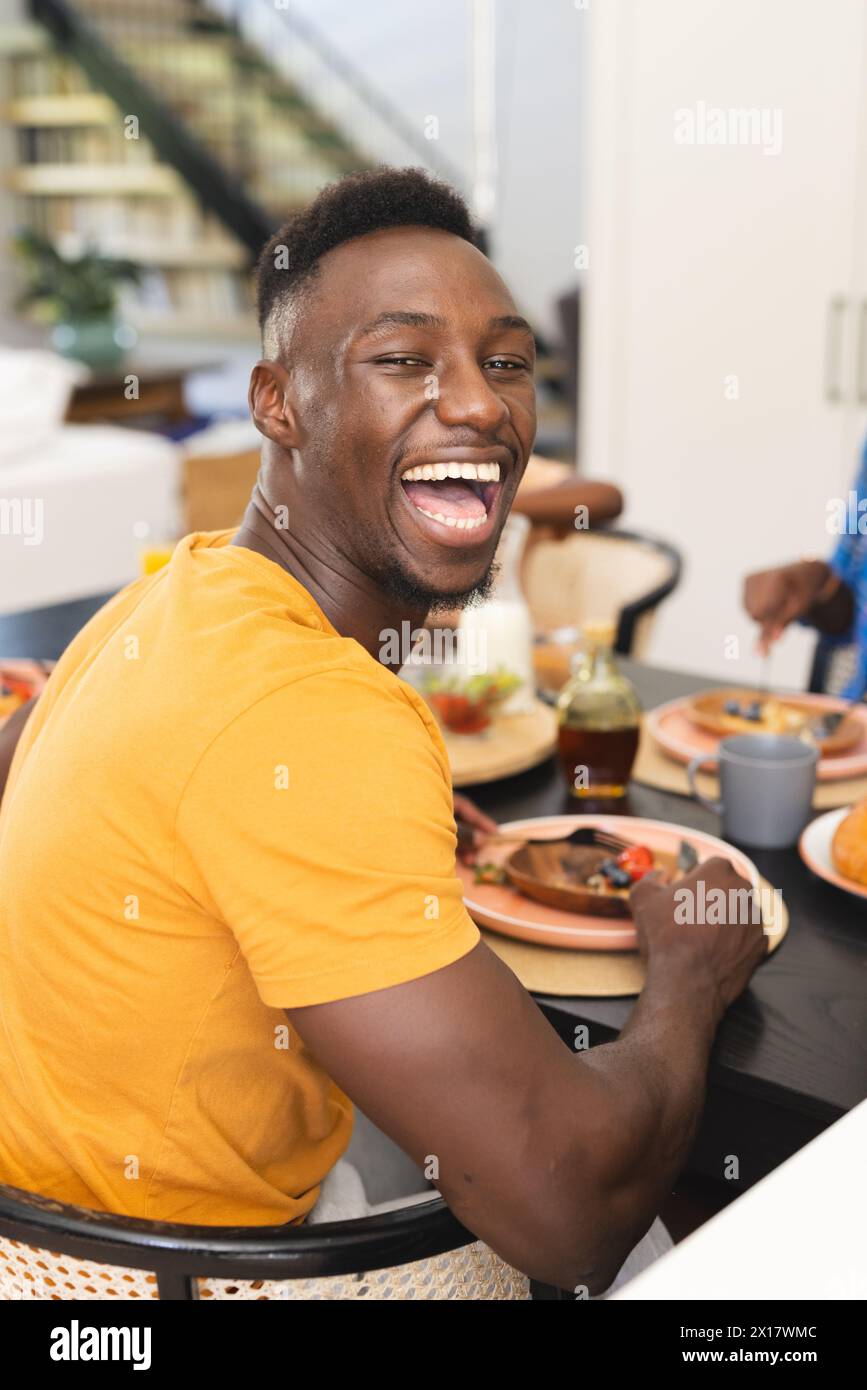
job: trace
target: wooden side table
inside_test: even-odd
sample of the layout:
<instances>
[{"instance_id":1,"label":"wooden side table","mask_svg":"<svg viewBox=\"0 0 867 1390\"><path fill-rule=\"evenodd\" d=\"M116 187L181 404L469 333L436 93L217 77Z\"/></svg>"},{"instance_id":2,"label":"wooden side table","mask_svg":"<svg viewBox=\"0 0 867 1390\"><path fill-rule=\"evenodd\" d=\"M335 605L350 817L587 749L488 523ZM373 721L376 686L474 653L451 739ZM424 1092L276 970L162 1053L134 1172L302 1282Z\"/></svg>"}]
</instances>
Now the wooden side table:
<instances>
[{"instance_id":1,"label":"wooden side table","mask_svg":"<svg viewBox=\"0 0 867 1390\"><path fill-rule=\"evenodd\" d=\"M75 389L66 416L67 422L128 424L141 428L184 423L192 418L184 399L184 381L191 373L215 367L214 363L201 363L165 368L141 365L130 359L109 371L94 373L90 380ZM136 377L135 394L129 393L130 377Z\"/></svg>"}]
</instances>

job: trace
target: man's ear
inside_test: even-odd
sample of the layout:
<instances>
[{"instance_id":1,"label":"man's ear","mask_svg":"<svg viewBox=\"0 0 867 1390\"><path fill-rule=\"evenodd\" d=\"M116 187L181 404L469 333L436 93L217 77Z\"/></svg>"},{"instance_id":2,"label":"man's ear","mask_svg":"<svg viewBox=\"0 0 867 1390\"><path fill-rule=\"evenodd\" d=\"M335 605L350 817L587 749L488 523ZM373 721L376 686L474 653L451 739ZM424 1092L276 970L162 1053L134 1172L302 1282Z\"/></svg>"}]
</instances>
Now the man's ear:
<instances>
[{"instance_id":1,"label":"man's ear","mask_svg":"<svg viewBox=\"0 0 867 1390\"><path fill-rule=\"evenodd\" d=\"M279 362L271 360L261 360L253 367L248 395L250 413L257 428L263 435L288 451L298 445L297 419L289 397L290 375L286 368Z\"/></svg>"}]
</instances>

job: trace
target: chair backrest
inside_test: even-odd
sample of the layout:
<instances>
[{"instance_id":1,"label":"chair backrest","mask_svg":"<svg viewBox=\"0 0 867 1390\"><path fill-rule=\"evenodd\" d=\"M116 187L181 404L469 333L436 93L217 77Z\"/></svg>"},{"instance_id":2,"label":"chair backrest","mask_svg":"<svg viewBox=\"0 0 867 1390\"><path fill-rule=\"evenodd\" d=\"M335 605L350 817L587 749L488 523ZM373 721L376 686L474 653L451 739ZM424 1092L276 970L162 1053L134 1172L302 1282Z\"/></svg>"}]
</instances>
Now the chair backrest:
<instances>
[{"instance_id":1,"label":"chair backrest","mask_svg":"<svg viewBox=\"0 0 867 1390\"><path fill-rule=\"evenodd\" d=\"M206 1281L205 1296L221 1296L217 1284L237 1293L240 1283L260 1286L247 1297L287 1297L286 1292L262 1294L261 1281L300 1281L304 1289L287 1296L335 1296L309 1292L310 1285L344 1276L360 1277L372 1270L402 1275L445 1254L475 1250L478 1244L440 1198L361 1219L315 1225L223 1228L150 1221L83 1208L0 1184L0 1291L10 1289L16 1278L48 1285L44 1297L78 1299L107 1293L129 1296L124 1285L135 1290L134 1296L187 1300L200 1297L199 1282ZM501 1261L502 1270L523 1279ZM0 1292L0 1297L21 1297L13 1292Z\"/></svg>"},{"instance_id":2,"label":"chair backrest","mask_svg":"<svg viewBox=\"0 0 867 1390\"><path fill-rule=\"evenodd\" d=\"M858 659L858 648L853 644L841 644L832 642L820 637L816 645L808 686L809 692L840 695L855 675Z\"/></svg>"},{"instance_id":3,"label":"chair backrest","mask_svg":"<svg viewBox=\"0 0 867 1390\"><path fill-rule=\"evenodd\" d=\"M259 469L259 450L257 448L229 454L188 454L183 458L182 487L184 530L188 532L220 530L238 525L244 515Z\"/></svg>"},{"instance_id":4,"label":"chair backrest","mask_svg":"<svg viewBox=\"0 0 867 1390\"><path fill-rule=\"evenodd\" d=\"M617 625L617 652L640 658L648 644L653 616L658 605L673 591L680 579L682 564L679 553L669 544L635 533L616 530L575 532L561 539L544 539L528 548L523 565L522 582L538 633L579 627L585 619L609 619Z\"/></svg>"}]
</instances>

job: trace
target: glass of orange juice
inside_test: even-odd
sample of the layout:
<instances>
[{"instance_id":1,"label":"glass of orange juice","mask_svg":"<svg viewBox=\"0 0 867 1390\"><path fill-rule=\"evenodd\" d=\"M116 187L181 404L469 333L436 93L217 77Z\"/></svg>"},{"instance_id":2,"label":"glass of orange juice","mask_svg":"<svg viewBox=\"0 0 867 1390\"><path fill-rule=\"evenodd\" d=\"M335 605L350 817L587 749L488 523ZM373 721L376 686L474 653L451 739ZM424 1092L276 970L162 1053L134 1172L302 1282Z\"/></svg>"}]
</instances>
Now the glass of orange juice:
<instances>
[{"instance_id":1,"label":"glass of orange juice","mask_svg":"<svg viewBox=\"0 0 867 1390\"><path fill-rule=\"evenodd\" d=\"M174 548L174 543L169 541L161 542L154 541L140 547L139 556L140 575L144 576L153 574L170 562Z\"/></svg>"}]
</instances>

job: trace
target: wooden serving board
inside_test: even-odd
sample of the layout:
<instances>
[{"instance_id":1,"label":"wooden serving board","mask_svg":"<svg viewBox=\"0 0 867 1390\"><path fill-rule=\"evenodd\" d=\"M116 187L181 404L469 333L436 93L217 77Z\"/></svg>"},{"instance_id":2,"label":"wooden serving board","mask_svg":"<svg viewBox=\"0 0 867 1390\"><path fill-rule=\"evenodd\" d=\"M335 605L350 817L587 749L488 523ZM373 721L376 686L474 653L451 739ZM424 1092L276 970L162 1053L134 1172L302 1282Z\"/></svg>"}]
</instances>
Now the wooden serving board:
<instances>
[{"instance_id":1,"label":"wooden serving board","mask_svg":"<svg viewBox=\"0 0 867 1390\"><path fill-rule=\"evenodd\" d=\"M459 735L440 727L450 762L453 784L456 788L477 783L485 783L516 774L535 766L547 758L555 751L557 743L557 715L550 706L535 699L533 707L528 713L496 715L490 726L479 734Z\"/></svg>"}]
</instances>

